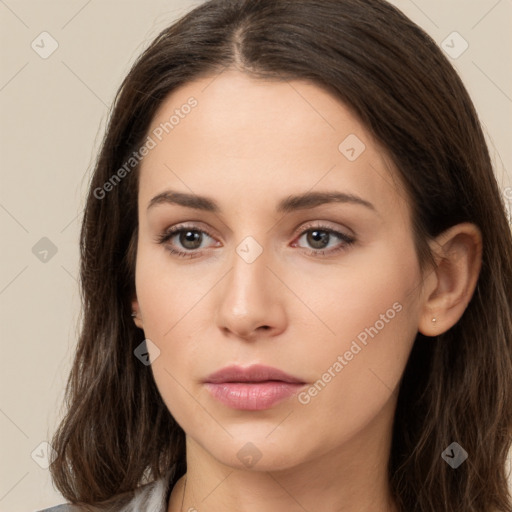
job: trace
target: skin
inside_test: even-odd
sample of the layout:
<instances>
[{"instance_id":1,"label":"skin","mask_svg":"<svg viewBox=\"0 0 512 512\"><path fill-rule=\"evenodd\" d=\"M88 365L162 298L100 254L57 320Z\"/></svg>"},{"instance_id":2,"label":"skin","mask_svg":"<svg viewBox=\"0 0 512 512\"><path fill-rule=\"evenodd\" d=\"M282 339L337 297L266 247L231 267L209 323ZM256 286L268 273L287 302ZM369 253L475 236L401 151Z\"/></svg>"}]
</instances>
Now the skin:
<instances>
[{"instance_id":1,"label":"skin","mask_svg":"<svg viewBox=\"0 0 512 512\"><path fill-rule=\"evenodd\" d=\"M410 205L386 153L348 108L319 86L304 81L284 82L255 80L234 69L184 85L166 98L154 118L148 135L194 95L199 104L145 156L140 169L139 202L139 233L136 270L135 323L161 352L151 365L155 380L166 406L187 434L187 475L174 487L167 512L180 510L258 512L318 510L352 512L397 510L389 492L386 470L390 451L391 431L400 380L417 332L433 337L450 328L460 318L474 290L481 260L481 235L471 224L457 225L430 242L438 265L421 271L413 241ZM307 391L350 348L353 341L397 303L402 307L354 357L305 405L294 396L263 411L241 411L225 406L210 395L202 381L213 372L231 364L246 366L256 363L273 366L303 380ZM332 203L280 214L275 206L286 197L311 191L335 191L355 195L372 204L372 208L353 203ZM147 208L152 198L167 189L209 197L218 203L220 211L213 213L169 203ZM192 259L171 254L168 247L187 252L178 234L162 245L154 238L180 223L206 233ZM324 256L310 235L318 225L356 238L349 246L332 233ZM350 162L337 146L352 133L367 146L355 160ZM264 251L250 264L236 252L238 245L250 235ZM250 441L262 457L250 468L236 454Z\"/></svg>"}]
</instances>

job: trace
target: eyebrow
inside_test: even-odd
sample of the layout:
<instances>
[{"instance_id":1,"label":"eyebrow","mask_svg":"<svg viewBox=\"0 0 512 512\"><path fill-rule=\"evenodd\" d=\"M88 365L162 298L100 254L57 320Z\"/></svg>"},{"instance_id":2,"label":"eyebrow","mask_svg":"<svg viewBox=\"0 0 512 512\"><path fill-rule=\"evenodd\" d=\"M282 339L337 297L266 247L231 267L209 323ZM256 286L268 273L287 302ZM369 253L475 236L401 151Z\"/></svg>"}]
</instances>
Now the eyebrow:
<instances>
[{"instance_id":1,"label":"eyebrow","mask_svg":"<svg viewBox=\"0 0 512 512\"><path fill-rule=\"evenodd\" d=\"M374 205L358 196L348 193L324 191L326 192L307 192L302 194L289 196L281 200L275 210L279 213L287 213L300 210L313 208L324 204L335 203L345 203L363 206L376 212ZM208 197L169 190L167 190L153 197L148 204L147 210L162 204L174 204L189 208L215 213L220 213L221 209L217 203L212 199Z\"/></svg>"}]
</instances>

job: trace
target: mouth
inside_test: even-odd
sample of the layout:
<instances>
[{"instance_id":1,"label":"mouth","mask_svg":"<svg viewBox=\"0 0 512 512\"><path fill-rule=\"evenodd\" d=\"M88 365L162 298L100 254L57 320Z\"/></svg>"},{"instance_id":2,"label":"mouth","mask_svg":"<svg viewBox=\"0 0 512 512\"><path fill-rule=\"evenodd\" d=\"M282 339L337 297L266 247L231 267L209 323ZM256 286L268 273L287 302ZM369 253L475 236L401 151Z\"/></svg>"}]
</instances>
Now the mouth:
<instances>
[{"instance_id":1,"label":"mouth","mask_svg":"<svg viewBox=\"0 0 512 512\"><path fill-rule=\"evenodd\" d=\"M231 408L241 410L265 410L293 396L304 386L305 382L278 369L260 365L253 365L248 367L232 366L224 368L210 375L204 382L207 389L216 400Z\"/></svg>"}]
</instances>

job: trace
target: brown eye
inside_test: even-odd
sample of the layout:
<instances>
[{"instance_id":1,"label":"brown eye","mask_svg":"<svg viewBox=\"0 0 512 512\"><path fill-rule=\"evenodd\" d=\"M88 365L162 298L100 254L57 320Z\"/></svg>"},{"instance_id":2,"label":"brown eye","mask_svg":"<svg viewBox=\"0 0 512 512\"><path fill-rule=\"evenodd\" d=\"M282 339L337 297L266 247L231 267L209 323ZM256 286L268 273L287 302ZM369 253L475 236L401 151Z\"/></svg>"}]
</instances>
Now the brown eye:
<instances>
[{"instance_id":1,"label":"brown eye","mask_svg":"<svg viewBox=\"0 0 512 512\"><path fill-rule=\"evenodd\" d=\"M296 245L305 249L312 255L323 255L336 252L347 248L355 242L355 238L352 237L324 226L318 226L316 227L307 229L303 231L298 240L305 238L306 246L297 243Z\"/></svg>"},{"instance_id":2,"label":"brown eye","mask_svg":"<svg viewBox=\"0 0 512 512\"><path fill-rule=\"evenodd\" d=\"M306 238L308 243L312 248L317 249L324 249L328 245L331 235L330 233L324 230L315 230L317 229L308 231Z\"/></svg>"},{"instance_id":3,"label":"brown eye","mask_svg":"<svg viewBox=\"0 0 512 512\"><path fill-rule=\"evenodd\" d=\"M170 253L181 257L193 258L201 256L201 249L208 248L202 243L210 239L215 242L214 238L204 230L193 227L179 225L171 228L156 237L156 242L165 246ZM210 245L213 246L212 242Z\"/></svg>"},{"instance_id":4,"label":"brown eye","mask_svg":"<svg viewBox=\"0 0 512 512\"><path fill-rule=\"evenodd\" d=\"M179 241L182 246L187 249L192 250L198 249L201 245L203 237L201 232L196 230L184 230L179 233Z\"/></svg>"}]
</instances>

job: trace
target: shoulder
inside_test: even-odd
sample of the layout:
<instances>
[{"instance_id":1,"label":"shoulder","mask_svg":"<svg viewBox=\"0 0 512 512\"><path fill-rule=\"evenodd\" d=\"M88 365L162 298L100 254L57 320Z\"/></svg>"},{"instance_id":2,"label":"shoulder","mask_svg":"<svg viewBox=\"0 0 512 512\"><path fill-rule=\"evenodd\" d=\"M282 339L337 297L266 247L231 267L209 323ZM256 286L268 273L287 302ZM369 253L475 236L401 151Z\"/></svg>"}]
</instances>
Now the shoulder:
<instances>
[{"instance_id":1,"label":"shoulder","mask_svg":"<svg viewBox=\"0 0 512 512\"><path fill-rule=\"evenodd\" d=\"M116 512L166 512L167 508L167 498L170 488L172 482L168 475L160 479L146 484L127 494L120 496L116 508ZM105 510L97 507L84 507L67 503L41 510L37 512L91 512Z\"/></svg>"},{"instance_id":2,"label":"shoulder","mask_svg":"<svg viewBox=\"0 0 512 512\"><path fill-rule=\"evenodd\" d=\"M134 491L133 495L126 504L119 508L119 512L167 512L167 494L169 483L168 478L162 478L158 480L147 484Z\"/></svg>"}]
</instances>

